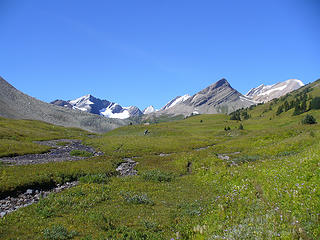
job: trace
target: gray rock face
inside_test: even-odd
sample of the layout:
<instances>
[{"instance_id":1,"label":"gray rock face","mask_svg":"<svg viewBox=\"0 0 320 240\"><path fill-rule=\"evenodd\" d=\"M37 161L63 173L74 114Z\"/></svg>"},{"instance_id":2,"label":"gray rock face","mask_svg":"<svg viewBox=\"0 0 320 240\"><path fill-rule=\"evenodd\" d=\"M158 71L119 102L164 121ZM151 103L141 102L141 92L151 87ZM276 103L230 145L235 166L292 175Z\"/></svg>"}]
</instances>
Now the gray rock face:
<instances>
[{"instance_id":1,"label":"gray rock face","mask_svg":"<svg viewBox=\"0 0 320 240\"><path fill-rule=\"evenodd\" d=\"M239 93L239 92L232 88L226 79L222 79L217 82L199 92L183 101L176 104L168 109L163 110L158 112L161 114L166 114L179 115L181 114L186 116L192 114L205 114L226 113L230 113L242 107L246 108L255 103L255 102Z\"/></svg>"},{"instance_id":2,"label":"gray rock face","mask_svg":"<svg viewBox=\"0 0 320 240\"><path fill-rule=\"evenodd\" d=\"M0 116L7 118L22 119L39 120L53 124L68 127L75 127L94 132L106 132L118 127L125 125L127 125L127 121L116 119L108 119L104 117L80 111L43 102L25 94L16 89L2 78L0 76Z\"/></svg>"},{"instance_id":3,"label":"gray rock face","mask_svg":"<svg viewBox=\"0 0 320 240\"><path fill-rule=\"evenodd\" d=\"M58 106L68 107L66 108L72 108L72 106L68 101L60 100L58 100L60 99L56 100L50 103Z\"/></svg>"}]
</instances>

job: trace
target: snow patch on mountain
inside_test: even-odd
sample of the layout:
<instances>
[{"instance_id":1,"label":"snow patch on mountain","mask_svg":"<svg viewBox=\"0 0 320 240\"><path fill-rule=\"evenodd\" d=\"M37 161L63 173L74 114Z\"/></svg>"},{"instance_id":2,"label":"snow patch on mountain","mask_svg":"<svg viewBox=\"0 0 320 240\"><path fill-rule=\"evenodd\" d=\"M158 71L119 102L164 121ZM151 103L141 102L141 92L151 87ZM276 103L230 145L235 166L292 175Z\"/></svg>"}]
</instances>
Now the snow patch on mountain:
<instances>
[{"instance_id":1,"label":"snow patch on mountain","mask_svg":"<svg viewBox=\"0 0 320 240\"><path fill-rule=\"evenodd\" d=\"M259 86L248 91L248 93L244 96L246 97L253 100L257 102L267 102L275 98L278 98L301 87L305 85L303 83L301 80L295 79L288 79L286 81L270 85L265 85L263 84Z\"/></svg>"},{"instance_id":2,"label":"snow patch on mountain","mask_svg":"<svg viewBox=\"0 0 320 240\"><path fill-rule=\"evenodd\" d=\"M149 106L143 110L143 114L149 114L157 111L156 110L151 104L150 106Z\"/></svg>"},{"instance_id":3,"label":"snow patch on mountain","mask_svg":"<svg viewBox=\"0 0 320 240\"><path fill-rule=\"evenodd\" d=\"M165 110L171 108L177 104L178 104L185 101L191 97L189 94L186 94L182 96L178 96L169 102L162 108L161 109L161 110Z\"/></svg>"},{"instance_id":4,"label":"snow patch on mountain","mask_svg":"<svg viewBox=\"0 0 320 240\"><path fill-rule=\"evenodd\" d=\"M121 112L117 113L113 113L112 109L110 108L104 108L106 109L101 109L100 111L100 115L102 115L109 118L112 118L125 119L130 117L130 114L128 110L124 110Z\"/></svg>"}]
</instances>

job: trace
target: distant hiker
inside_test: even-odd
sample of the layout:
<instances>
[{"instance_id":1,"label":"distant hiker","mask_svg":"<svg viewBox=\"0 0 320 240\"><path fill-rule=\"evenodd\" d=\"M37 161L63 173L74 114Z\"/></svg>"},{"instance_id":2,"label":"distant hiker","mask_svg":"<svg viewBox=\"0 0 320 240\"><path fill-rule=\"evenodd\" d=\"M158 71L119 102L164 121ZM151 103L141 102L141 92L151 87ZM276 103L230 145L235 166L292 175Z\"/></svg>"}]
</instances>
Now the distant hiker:
<instances>
[{"instance_id":1,"label":"distant hiker","mask_svg":"<svg viewBox=\"0 0 320 240\"><path fill-rule=\"evenodd\" d=\"M149 132L147 128L144 132L144 135L147 135Z\"/></svg>"}]
</instances>

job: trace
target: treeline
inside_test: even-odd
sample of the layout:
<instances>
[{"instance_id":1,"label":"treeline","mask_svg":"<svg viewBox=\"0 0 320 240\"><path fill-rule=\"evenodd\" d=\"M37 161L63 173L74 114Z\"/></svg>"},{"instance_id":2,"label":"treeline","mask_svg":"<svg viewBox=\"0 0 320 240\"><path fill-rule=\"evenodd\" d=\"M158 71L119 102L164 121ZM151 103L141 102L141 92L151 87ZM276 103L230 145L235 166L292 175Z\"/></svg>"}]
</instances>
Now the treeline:
<instances>
[{"instance_id":1,"label":"treeline","mask_svg":"<svg viewBox=\"0 0 320 240\"><path fill-rule=\"evenodd\" d=\"M288 98L293 95L290 93L278 98L272 100L269 105L269 108L264 109L263 113L267 112L272 110L272 105L283 102L278 108L275 115L280 115L281 113L289 111L289 110L294 108L293 115L299 115L305 112L309 111L313 109L320 109L320 97L313 97L307 93L313 90L309 87L304 89L304 90L297 94L294 100L288 101ZM245 108L239 109L229 114L231 120L236 120L240 121L245 120L250 118L252 116L248 112L248 110L253 110L257 106L262 105L265 103L260 103L256 105L252 105L248 108L244 109Z\"/></svg>"},{"instance_id":2,"label":"treeline","mask_svg":"<svg viewBox=\"0 0 320 240\"><path fill-rule=\"evenodd\" d=\"M279 106L276 112L276 115L280 115L282 112L286 112L291 109L294 109L293 114L294 115L299 115L310 110L315 109L320 109L320 97L317 97L311 98L310 94L308 97L307 92L311 90L307 89L306 89L298 95L295 100L288 102L286 99L283 104Z\"/></svg>"}]
</instances>

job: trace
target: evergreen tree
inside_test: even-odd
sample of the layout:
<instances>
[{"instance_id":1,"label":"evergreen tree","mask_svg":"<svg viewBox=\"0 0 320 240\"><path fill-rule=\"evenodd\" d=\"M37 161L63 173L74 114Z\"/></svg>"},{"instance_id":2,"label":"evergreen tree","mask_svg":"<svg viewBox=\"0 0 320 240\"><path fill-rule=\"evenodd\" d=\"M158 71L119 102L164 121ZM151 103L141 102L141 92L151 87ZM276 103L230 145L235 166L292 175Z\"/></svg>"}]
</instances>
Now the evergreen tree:
<instances>
[{"instance_id":1,"label":"evergreen tree","mask_svg":"<svg viewBox=\"0 0 320 240\"><path fill-rule=\"evenodd\" d=\"M247 112L248 111L245 111L241 113L242 117L246 120L247 118L248 120L250 116L249 115Z\"/></svg>"},{"instance_id":2,"label":"evergreen tree","mask_svg":"<svg viewBox=\"0 0 320 240\"><path fill-rule=\"evenodd\" d=\"M296 105L294 109L293 115L297 115L301 114L301 110L300 105Z\"/></svg>"},{"instance_id":3,"label":"evergreen tree","mask_svg":"<svg viewBox=\"0 0 320 240\"><path fill-rule=\"evenodd\" d=\"M315 118L311 115L307 114L302 121L302 124L313 124L317 123Z\"/></svg>"},{"instance_id":4,"label":"evergreen tree","mask_svg":"<svg viewBox=\"0 0 320 240\"><path fill-rule=\"evenodd\" d=\"M284 105L284 111L287 112L290 108L288 101L287 100L285 101L283 107Z\"/></svg>"},{"instance_id":5,"label":"evergreen tree","mask_svg":"<svg viewBox=\"0 0 320 240\"><path fill-rule=\"evenodd\" d=\"M291 109L295 107L295 103L292 99L292 101L290 101L289 105L290 109Z\"/></svg>"},{"instance_id":6,"label":"evergreen tree","mask_svg":"<svg viewBox=\"0 0 320 240\"><path fill-rule=\"evenodd\" d=\"M304 99L301 104L300 110L301 108L301 113L306 112L307 111L307 107L306 100Z\"/></svg>"},{"instance_id":7,"label":"evergreen tree","mask_svg":"<svg viewBox=\"0 0 320 240\"><path fill-rule=\"evenodd\" d=\"M278 115L282 113L283 111L283 107L284 106L280 105L277 110L276 115Z\"/></svg>"},{"instance_id":8,"label":"evergreen tree","mask_svg":"<svg viewBox=\"0 0 320 240\"><path fill-rule=\"evenodd\" d=\"M234 111L236 112L231 113L230 120L237 120L241 121L240 114L240 112L238 111Z\"/></svg>"}]
</instances>

